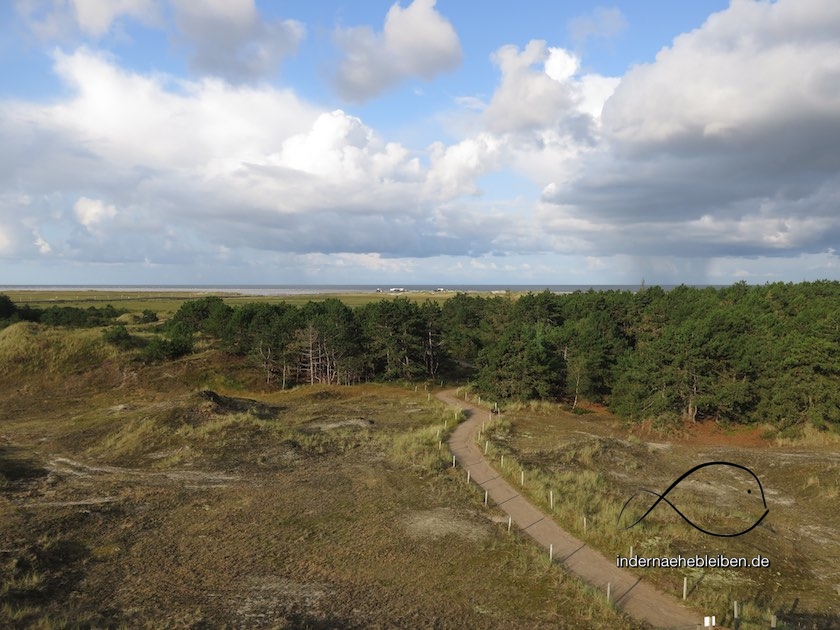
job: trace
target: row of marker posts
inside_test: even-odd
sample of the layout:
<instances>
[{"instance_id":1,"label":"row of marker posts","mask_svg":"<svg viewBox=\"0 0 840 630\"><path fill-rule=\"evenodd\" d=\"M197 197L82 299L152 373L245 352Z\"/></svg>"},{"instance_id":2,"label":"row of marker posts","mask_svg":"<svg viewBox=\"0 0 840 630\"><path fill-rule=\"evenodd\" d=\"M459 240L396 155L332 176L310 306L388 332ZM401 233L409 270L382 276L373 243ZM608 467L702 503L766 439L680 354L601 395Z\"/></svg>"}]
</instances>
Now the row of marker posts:
<instances>
[{"instance_id":1,"label":"row of marker posts","mask_svg":"<svg viewBox=\"0 0 840 630\"><path fill-rule=\"evenodd\" d=\"M555 508L555 499L553 490L549 490L549 502L552 513ZM525 472L523 468L520 471L520 485L525 486ZM549 562L553 562L553 544L549 545ZM587 530L588 524L587 516L583 516L583 522L584 534ZM484 455L488 454L489 446L489 440L485 440ZM508 533L510 533L512 525L512 517L508 517ZM484 505L488 506L488 491L485 490ZM500 457L500 467L504 469L504 453ZM486 427L484 421L478 435L480 441L482 432ZM610 590L611 586L609 582L607 585L607 598L610 599ZM488 421L492 421L492 416L493 412L488 412ZM467 484L471 479L470 471L467 471ZM494 410L498 412L498 404L494 402ZM468 392L465 391L464 399L468 401ZM453 467L456 467L456 459L453 455ZM476 401L480 404L480 396L478 396ZM456 410L456 418L458 412ZM631 556L632 554L632 546L631 548Z\"/></svg>"},{"instance_id":2,"label":"row of marker posts","mask_svg":"<svg viewBox=\"0 0 840 630\"><path fill-rule=\"evenodd\" d=\"M704 621L704 627L714 627L716 623L716 616L705 616ZM738 601L733 601L733 608L734 619L740 619L740 609ZM687 600L688 590L688 578L684 576L683 585L683 601ZM552 513L555 508L554 490L549 490L549 502ZM776 615L772 615L770 619L770 628L776 628L777 620ZM525 486L525 470L520 469L520 485ZM607 600L611 600L611 583L607 582L606 589ZM553 544L549 544L549 563L553 562ZM510 534L512 526L512 516L508 516L507 530ZM587 517L583 515L583 529L585 534L588 527ZM488 506L489 493L485 489L484 498L484 507ZM484 455L488 454L489 440L485 440ZM483 422L482 427L479 431L478 437L480 441L482 432L486 427ZM500 457L500 466L504 469L504 453ZM467 484L471 482L471 472L467 470ZM453 454L452 466L456 467L456 459ZM488 412L488 421L492 421L492 412ZM630 557L633 557L633 546L630 546ZM465 391L465 400L467 400L468 393ZM454 413L457 420L458 411ZM477 401L480 405L480 396ZM499 409L496 404L494 409Z\"/></svg>"},{"instance_id":3,"label":"row of marker posts","mask_svg":"<svg viewBox=\"0 0 840 630\"><path fill-rule=\"evenodd\" d=\"M555 508L555 499L553 490L549 490L549 501L552 513ZM606 588L606 597L609 602L611 599L611 583L608 582ZM553 543L549 543L549 563L553 563ZM524 486L525 482L525 472L522 468L520 471L520 485ZM488 506L489 492L485 489L484 498L484 507ZM507 530L510 534L512 527L512 518L509 514L508 519ZM583 516L583 523L584 533L586 532L588 524L587 517ZM484 454L488 454L489 444L489 440L485 440ZM480 441L482 432L486 428L485 423L482 423L482 428L479 430L478 437ZM504 469L504 453L500 457L500 466ZM471 480L471 471L467 470L467 483L469 484ZM456 458L453 454L452 467L456 467ZM488 421L492 421L492 412L488 412ZM465 401L468 400L468 393L465 391ZM493 409L498 410L498 406L496 402ZM480 395L477 399L478 404L480 404ZM455 412L457 418L458 411ZM632 546L631 548L631 557L632 555Z\"/></svg>"}]
</instances>

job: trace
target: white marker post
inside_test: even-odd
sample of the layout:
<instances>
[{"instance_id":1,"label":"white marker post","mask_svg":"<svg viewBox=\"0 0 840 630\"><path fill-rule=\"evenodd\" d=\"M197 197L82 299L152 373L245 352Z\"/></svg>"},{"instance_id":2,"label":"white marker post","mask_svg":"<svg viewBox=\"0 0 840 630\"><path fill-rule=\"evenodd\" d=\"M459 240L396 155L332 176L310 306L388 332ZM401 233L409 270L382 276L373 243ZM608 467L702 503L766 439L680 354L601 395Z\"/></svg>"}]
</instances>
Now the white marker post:
<instances>
[{"instance_id":1,"label":"white marker post","mask_svg":"<svg viewBox=\"0 0 840 630\"><path fill-rule=\"evenodd\" d=\"M550 564L553 560L553 544L550 544L549 549L549 562Z\"/></svg>"},{"instance_id":2,"label":"white marker post","mask_svg":"<svg viewBox=\"0 0 840 630\"><path fill-rule=\"evenodd\" d=\"M470 482L471 476L471 471L468 470L467 473L467 484L471 483Z\"/></svg>"},{"instance_id":3,"label":"white marker post","mask_svg":"<svg viewBox=\"0 0 840 630\"><path fill-rule=\"evenodd\" d=\"M484 506L487 507L488 503L489 495L489 491L485 490L484 499Z\"/></svg>"},{"instance_id":4,"label":"white marker post","mask_svg":"<svg viewBox=\"0 0 840 630\"><path fill-rule=\"evenodd\" d=\"M687 577L684 577L683 586L683 600L685 601L687 598Z\"/></svg>"},{"instance_id":5,"label":"white marker post","mask_svg":"<svg viewBox=\"0 0 840 630\"><path fill-rule=\"evenodd\" d=\"M554 495L553 490L550 490L550 507L553 512L555 506L554 499Z\"/></svg>"},{"instance_id":6,"label":"white marker post","mask_svg":"<svg viewBox=\"0 0 840 630\"><path fill-rule=\"evenodd\" d=\"M456 459L455 455L453 455L452 460L452 467L455 468L456 466Z\"/></svg>"},{"instance_id":7,"label":"white marker post","mask_svg":"<svg viewBox=\"0 0 840 630\"><path fill-rule=\"evenodd\" d=\"M607 598L608 602L611 601L611 584L609 581L607 584L607 589L606 594L607 592Z\"/></svg>"},{"instance_id":8,"label":"white marker post","mask_svg":"<svg viewBox=\"0 0 840 630\"><path fill-rule=\"evenodd\" d=\"M512 522L512 518L509 514L508 523L508 525L507 530L509 534L511 531Z\"/></svg>"},{"instance_id":9,"label":"white marker post","mask_svg":"<svg viewBox=\"0 0 840 630\"><path fill-rule=\"evenodd\" d=\"M525 474L524 470L521 470L520 481L521 479L521 485L523 485L524 487Z\"/></svg>"}]
</instances>

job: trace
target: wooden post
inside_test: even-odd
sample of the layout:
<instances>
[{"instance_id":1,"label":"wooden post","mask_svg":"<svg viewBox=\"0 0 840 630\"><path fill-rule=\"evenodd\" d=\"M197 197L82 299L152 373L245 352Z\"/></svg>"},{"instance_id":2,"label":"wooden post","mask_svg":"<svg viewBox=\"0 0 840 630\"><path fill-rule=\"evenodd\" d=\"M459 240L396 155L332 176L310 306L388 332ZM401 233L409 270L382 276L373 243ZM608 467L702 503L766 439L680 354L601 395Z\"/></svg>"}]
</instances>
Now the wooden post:
<instances>
[{"instance_id":1,"label":"wooden post","mask_svg":"<svg viewBox=\"0 0 840 630\"><path fill-rule=\"evenodd\" d=\"M685 601L687 598L687 577L684 577L683 586L683 600Z\"/></svg>"},{"instance_id":2,"label":"wooden post","mask_svg":"<svg viewBox=\"0 0 840 630\"><path fill-rule=\"evenodd\" d=\"M611 601L611 584L609 581L607 584L607 598L608 602Z\"/></svg>"},{"instance_id":3,"label":"wooden post","mask_svg":"<svg viewBox=\"0 0 840 630\"><path fill-rule=\"evenodd\" d=\"M471 483L470 482L471 476L471 471L468 470L467 473L467 484Z\"/></svg>"},{"instance_id":4,"label":"wooden post","mask_svg":"<svg viewBox=\"0 0 840 630\"><path fill-rule=\"evenodd\" d=\"M522 485L524 486L525 474L524 470L521 470L520 480Z\"/></svg>"},{"instance_id":5,"label":"wooden post","mask_svg":"<svg viewBox=\"0 0 840 630\"><path fill-rule=\"evenodd\" d=\"M774 630L777 626L777 618L775 614L772 614L770 618L770 628Z\"/></svg>"},{"instance_id":6,"label":"wooden post","mask_svg":"<svg viewBox=\"0 0 840 630\"><path fill-rule=\"evenodd\" d=\"M480 394L477 398L477 404L481 405L481 399Z\"/></svg>"},{"instance_id":7,"label":"wooden post","mask_svg":"<svg viewBox=\"0 0 840 630\"><path fill-rule=\"evenodd\" d=\"M489 495L489 491L485 490L484 499L484 506L486 507L488 504Z\"/></svg>"},{"instance_id":8,"label":"wooden post","mask_svg":"<svg viewBox=\"0 0 840 630\"><path fill-rule=\"evenodd\" d=\"M504 467L504 454L502 454L500 460L500 465L503 469Z\"/></svg>"},{"instance_id":9,"label":"wooden post","mask_svg":"<svg viewBox=\"0 0 840 630\"><path fill-rule=\"evenodd\" d=\"M584 533L586 532L587 528L587 519L585 515L583 518L583 523ZM453 455L453 459L454 461L454 457Z\"/></svg>"},{"instance_id":10,"label":"wooden post","mask_svg":"<svg viewBox=\"0 0 840 630\"><path fill-rule=\"evenodd\" d=\"M633 558L633 547L631 544L630 549L629 557Z\"/></svg>"},{"instance_id":11,"label":"wooden post","mask_svg":"<svg viewBox=\"0 0 840 630\"><path fill-rule=\"evenodd\" d=\"M553 560L553 544L550 544L549 549L549 562L550 564Z\"/></svg>"},{"instance_id":12,"label":"wooden post","mask_svg":"<svg viewBox=\"0 0 840 630\"><path fill-rule=\"evenodd\" d=\"M511 531L512 522L512 518L509 514L508 522L508 526L507 530L509 534Z\"/></svg>"},{"instance_id":13,"label":"wooden post","mask_svg":"<svg viewBox=\"0 0 840 630\"><path fill-rule=\"evenodd\" d=\"M484 454L486 455L488 452L489 444L489 440L485 442Z\"/></svg>"},{"instance_id":14,"label":"wooden post","mask_svg":"<svg viewBox=\"0 0 840 630\"><path fill-rule=\"evenodd\" d=\"M553 490L550 490L550 507L553 512L554 509L554 495Z\"/></svg>"},{"instance_id":15,"label":"wooden post","mask_svg":"<svg viewBox=\"0 0 840 630\"><path fill-rule=\"evenodd\" d=\"M738 619L739 617L739 612L738 601L734 599L733 603L734 613L734 619Z\"/></svg>"},{"instance_id":16,"label":"wooden post","mask_svg":"<svg viewBox=\"0 0 840 630\"><path fill-rule=\"evenodd\" d=\"M455 455L453 455L452 460L452 467L455 468L456 466L456 459Z\"/></svg>"}]
</instances>

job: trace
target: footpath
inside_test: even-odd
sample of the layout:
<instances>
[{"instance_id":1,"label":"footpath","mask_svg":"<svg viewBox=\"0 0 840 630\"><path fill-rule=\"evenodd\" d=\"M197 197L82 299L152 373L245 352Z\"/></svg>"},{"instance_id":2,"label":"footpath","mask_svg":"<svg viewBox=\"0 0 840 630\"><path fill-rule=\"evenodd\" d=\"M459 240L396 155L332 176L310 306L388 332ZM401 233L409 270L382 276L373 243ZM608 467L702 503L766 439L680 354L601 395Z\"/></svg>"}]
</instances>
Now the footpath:
<instances>
[{"instance_id":1,"label":"footpath","mask_svg":"<svg viewBox=\"0 0 840 630\"><path fill-rule=\"evenodd\" d=\"M530 536L548 552L551 545L554 561L606 595L608 583L613 605L630 616L659 628L697 628L703 626L703 617L624 569L617 568L614 562L562 529L547 515L534 506L498 473L485 458L475 439L487 411L457 398L453 389L439 393L437 397L447 404L461 408L467 412L468 419L459 425L451 435L448 444L458 464L465 472L469 470L471 480L488 492L489 499L510 516L515 525Z\"/></svg>"}]
</instances>

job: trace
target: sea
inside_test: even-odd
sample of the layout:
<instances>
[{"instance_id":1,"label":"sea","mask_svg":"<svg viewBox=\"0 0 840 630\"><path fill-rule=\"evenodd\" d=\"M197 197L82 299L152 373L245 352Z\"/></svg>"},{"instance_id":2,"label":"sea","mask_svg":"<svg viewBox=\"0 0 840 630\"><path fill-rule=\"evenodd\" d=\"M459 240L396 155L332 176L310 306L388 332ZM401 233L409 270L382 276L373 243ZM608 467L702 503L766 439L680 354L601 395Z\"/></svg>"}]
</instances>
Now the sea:
<instances>
[{"instance_id":1,"label":"sea","mask_svg":"<svg viewBox=\"0 0 840 630\"><path fill-rule=\"evenodd\" d=\"M299 285L292 284L278 285L139 285L120 284L122 285L12 285L0 286L0 292L6 290L25 291L23 290L59 292L63 291L154 292L180 292L213 294L224 293L259 296L363 293L419 293L438 292L491 293L502 294L507 292L520 293L549 291L553 293L565 294L580 291L639 291L641 285L599 285L525 284L521 285L499 284L464 284L438 285L428 284L382 285L365 284L353 285L331 285L321 284ZM656 285L667 291L680 285ZM726 285L686 285L700 288L709 286L720 287Z\"/></svg>"}]
</instances>

